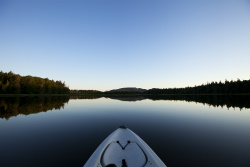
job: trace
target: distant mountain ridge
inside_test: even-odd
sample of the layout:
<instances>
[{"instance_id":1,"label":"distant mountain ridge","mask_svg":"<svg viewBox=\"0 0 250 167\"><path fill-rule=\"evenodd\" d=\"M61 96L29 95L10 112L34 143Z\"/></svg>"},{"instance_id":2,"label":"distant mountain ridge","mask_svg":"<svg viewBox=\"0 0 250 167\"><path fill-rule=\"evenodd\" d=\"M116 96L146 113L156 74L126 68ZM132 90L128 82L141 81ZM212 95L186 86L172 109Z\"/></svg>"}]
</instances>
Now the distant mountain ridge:
<instances>
[{"instance_id":1,"label":"distant mountain ridge","mask_svg":"<svg viewBox=\"0 0 250 167\"><path fill-rule=\"evenodd\" d=\"M118 91L134 92L144 92L148 90L146 89L139 88L133 87L124 87L126 88L122 88L110 90L111 91L113 92Z\"/></svg>"}]
</instances>

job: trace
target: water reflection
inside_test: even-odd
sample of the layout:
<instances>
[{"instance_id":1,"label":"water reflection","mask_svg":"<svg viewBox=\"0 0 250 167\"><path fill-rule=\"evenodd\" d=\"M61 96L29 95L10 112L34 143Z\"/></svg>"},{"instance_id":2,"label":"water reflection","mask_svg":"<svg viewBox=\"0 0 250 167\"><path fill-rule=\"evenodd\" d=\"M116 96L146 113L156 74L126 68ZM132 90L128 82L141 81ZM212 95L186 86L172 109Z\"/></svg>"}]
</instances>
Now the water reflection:
<instances>
[{"instance_id":1,"label":"water reflection","mask_svg":"<svg viewBox=\"0 0 250 167\"><path fill-rule=\"evenodd\" d=\"M230 108L230 107L243 109L244 108L250 108L250 96L248 95L157 95L159 96L151 95L146 95L144 96L79 96L71 97L71 99L97 99L103 97L104 97L116 100L125 101L132 101L130 102L136 101L140 101L148 99L156 101L157 100L169 100L180 101L178 100L189 102L195 102L210 105L208 106L219 107L225 107Z\"/></svg>"},{"instance_id":2,"label":"water reflection","mask_svg":"<svg viewBox=\"0 0 250 167\"><path fill-rule=\"evenodd\" d=\"M245 96L236 95L232 96L224 95L169 95L149 96L151 95L145 96L98 96L93 95L89 96L38 96L16 97L0 97L0 118L8 119L13 116L16 116L20 114L27 115L41 112L45 112L49 110L58 109L64 108L65 103L66 103L71 99L97 99L105 97L110 99L130 102L141 101L149 99L155 101L159 100L174 101L180 101L193 102L205 104L215 107L225 107L230 108L230 107L242 109L245 108L250 108L250 96L245 95Z\"/></svg>"},{"instance_id":3,"label":"water reflection","mask_svg":"<svg viewBox=\"0 0 250 167\"><path fill-rule=\"evenodd\" d=\"M246 95L245 96L243 95L170 95L164 96L148 96L149 99L156 100L181 100L189 102L195 102L199 103L208 104L209 106L218 107L224 107L230 108L230 107L243 109L244 108L250 108L250 102L249 104L250 98L250 96Z\"/></svg>"},{"instance_id":4,"label":"water reflection","mask_svg":"<svg viewBox=\"0 0 250 167\"><path fill-rule=\"evenodd\" d=\"M14 101L18 101L19 108L24 107L34 110L39 103L35 102L33 107L29 107L30 101L37 101L41 100L42 105L46 106L49 102L45 103L44 100L58 102L59 105L51 104L49 109L62 108L60 110L26 116L19 116L8 120L0 119L0 158L1 156L0 166L10 167L14 166L27 167L35 166L46 167L50 166L57 167L79 167L83 165L103 140L120 125L124 124L135 132L152 148L168 167L176 167L180 166L193 167L197 167L202 166L206 167L215 166L227 167L242 166L249 166L250 147L250 109L241 110L236 103L247 104L243 107L248 108L246 96L238 99L221 100L223 105L235 106L235 110L218 107L209 107L201 102L197 103L189 101L182 96L174 98L174 96L168 99L160 97L159 98L139 97L107 97L106 98L94 97L90 97L71 97L75 100L70 100L69 97L62 97L61 101L53 97L44 97L6 98L8 99L1 98L1 104L10 105ZM224 102L232 100L232 104ZM119 100L112 100L115 98ZM68 100L70 101L65 105Z\"/></svg>"},{"instance_id":5,"label":"water reflection","mask_svg":"<svg viewBox=\"0 0 250 167\"><path fill-rule=\"evenodd\" d=\"M27 115L41 112L45 112L49 110L58 109L64 108L65 103L69 102L70 97L68 96L29 96L25 97L0 97L0 118L3 118L8 119L13 116L16 116L20 114Z\"/></svg>"}]
</instances>

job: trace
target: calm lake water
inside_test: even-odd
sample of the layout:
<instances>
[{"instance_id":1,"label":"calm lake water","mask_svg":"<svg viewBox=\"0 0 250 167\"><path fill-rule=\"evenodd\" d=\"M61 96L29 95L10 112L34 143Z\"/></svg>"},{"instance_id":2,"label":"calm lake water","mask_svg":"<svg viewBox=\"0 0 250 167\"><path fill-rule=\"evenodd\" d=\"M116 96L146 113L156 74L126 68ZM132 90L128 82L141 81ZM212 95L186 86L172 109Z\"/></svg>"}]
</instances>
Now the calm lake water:
<instances>
[{"instance_id":1,"label":"calm lake water","mask_svg":"<svg viewBox=\"0 0 250 167\"><path fill-rule=\"evenodd\" d=\"M63 97L56 99L53 97L45 98L33 97L12 98L0 98L0 167L29 167L33 166L48 167L57 167L62 166L75 167L79 167L83 166L90 156L104 139L121 125L124 124L138 135L149 145L168 167L191 166L196 167L201 166L208 167L228 167L232 166L250 167L250 110L248 105L236 104L232 107L228 107L221 105L211 105L207 103L201 103L193 101L177 100L154 100L141 98L131 99L116 99L104 98L82 99ZM241 97L244 99L238 101L247 101L249 97ZM232 98L231 101L237 101Z\"/></svg>"}]
</instances>

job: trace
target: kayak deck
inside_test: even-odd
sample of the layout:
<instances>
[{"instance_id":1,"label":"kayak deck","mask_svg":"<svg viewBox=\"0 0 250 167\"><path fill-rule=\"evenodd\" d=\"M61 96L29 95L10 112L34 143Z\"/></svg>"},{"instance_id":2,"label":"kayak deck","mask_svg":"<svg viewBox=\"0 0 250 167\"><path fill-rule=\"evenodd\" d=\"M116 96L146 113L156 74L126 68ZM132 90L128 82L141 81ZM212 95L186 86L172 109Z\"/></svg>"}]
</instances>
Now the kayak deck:
<instances>
[{"instance_id":1,"label":"kayak deck","mask_svg":"<svg viewBox=\"0 0 250 167\"><path fill-rule=\"evenodd\" d=\"M146 143L137 135L129 129L122 126L116 130L107 137L100 145L95 151L83 167L118 167L167 167Z\"/></svg>"}]
</instances>

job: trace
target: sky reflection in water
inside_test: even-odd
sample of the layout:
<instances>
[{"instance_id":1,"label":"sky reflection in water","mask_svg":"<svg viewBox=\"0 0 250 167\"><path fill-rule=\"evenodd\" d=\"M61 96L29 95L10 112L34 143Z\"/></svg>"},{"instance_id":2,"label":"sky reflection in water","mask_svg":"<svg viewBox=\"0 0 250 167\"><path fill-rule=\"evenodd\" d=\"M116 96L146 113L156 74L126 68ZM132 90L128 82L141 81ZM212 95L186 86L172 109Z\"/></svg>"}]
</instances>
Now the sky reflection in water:
<instances>
[{"instance_id":1,"label":"sky reflection in water","mask_svg":"<svg viewBox=\"0 0 250 167\"><path fill-rule=\"evenodd\" d=\"M120 125L124 124L140 136L156 153L168 166L249 166L250 148L250 109L211 107L200 103L180 101L158 100L159 101L145 100L133 102L114 100L106 98L100 98L93 100L88 99L80 100L71 100L65 105L64 109L56 110L27 115L28 116L20 115L7 119L0 119L1 160L0 166L82 166L102 141L113 131Z\"/></svg>"}]
</instances>

